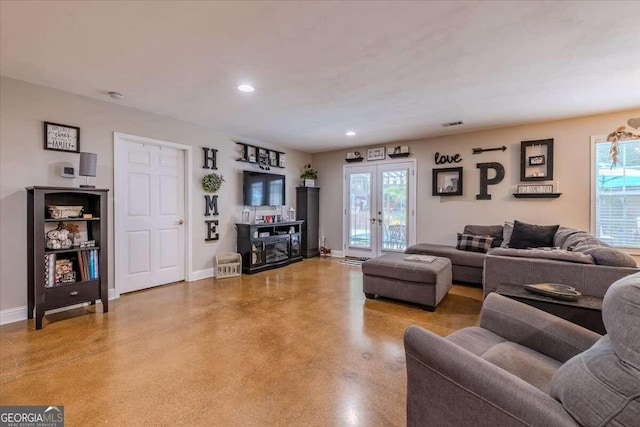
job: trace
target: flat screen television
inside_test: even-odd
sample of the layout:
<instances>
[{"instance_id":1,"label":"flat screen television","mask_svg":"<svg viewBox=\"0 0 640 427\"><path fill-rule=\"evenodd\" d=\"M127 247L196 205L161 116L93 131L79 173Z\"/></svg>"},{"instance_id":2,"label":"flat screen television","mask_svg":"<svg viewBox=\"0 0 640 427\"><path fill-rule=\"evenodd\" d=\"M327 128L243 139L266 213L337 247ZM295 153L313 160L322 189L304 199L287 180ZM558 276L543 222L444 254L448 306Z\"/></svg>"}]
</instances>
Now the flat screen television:
<instances>
[{"instance_id":1,"label":"flat screen television","mask_svg":"<svg viewBox=\"0 0 640 427\"><path fill-rule=\"evenodd\" d=\"M280 206L285 204L285 197L286 191L285 180L285 176L276 174L248 171L243 171L243 204L246 206Z\"/></svg>"}]
</instances>

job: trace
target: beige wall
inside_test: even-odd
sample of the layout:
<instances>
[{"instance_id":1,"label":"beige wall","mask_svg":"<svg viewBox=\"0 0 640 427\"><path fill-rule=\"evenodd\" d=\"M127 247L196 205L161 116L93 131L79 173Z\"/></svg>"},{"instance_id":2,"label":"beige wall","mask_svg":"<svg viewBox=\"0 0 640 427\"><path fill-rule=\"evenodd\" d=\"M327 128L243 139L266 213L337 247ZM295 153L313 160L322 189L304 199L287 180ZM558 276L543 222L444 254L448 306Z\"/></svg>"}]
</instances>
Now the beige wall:
<instances>
[{"instance_id":1,"label":"beige wall","mask_svg":"<svg viewBox=\"0 0 640 427\"><path fill-rule=\"evenodd\" d=\"M113 132L119 132L179 143L193 146L193 244L193 271L197 272L212 268L212 258L216 252L236 250L236 233L233 224L239 219L242 208L242 169L252 169L250 165L235 161L239 155L239 146L232 141L232 136L185 122L122 107L114 103L102 102L3 77L0 81L0 311L25 306L27 302L26 192L25 187L37 185L76 187L85 181L61 178L56 169L58 162L71 162L77 166L79 159L77 154L43 150L43 120L81 127L81 150L98 153L98 172L94 181L98 187L109 189L109 249L110 263L109 287L114 288L113 249L113 201L119 196L113 193ZM205 242L204 203L200 180L206 173L202 168L201 146L218 148L218 171L227 180L219 192L219 242ZM289 204L295 204L295 190L303 165L311 160L311 155L274 145L259 144L268 148L274 148L287 153L287 169L276 169L271 172L287 174L287 200Z\"/></svg>"},{"instance_id":2,"label":"beige wall","mask_svg":"<svg viewBox=\"0 0 640 427\"><path fill-rule=\"evenodd\" d=\"M588 230L590 226L590 170L591 136L607 134L623 124L630 118L640 116L640 110L573 119L517 126L428 139L399 144L379 144L388 146L409 145L413 157L417 158L417 241L444 244L454 244L457 233L462 230L465 224L500 224L507 220L517 220L539 224L558 224ZM559 180L561 198L539 200L515 199L512 194L519 183L520 141L554 138L554 186ZM346 154L351 149L313 155L313 166L319 170L319 184L322 188L321 193L320 234L327 237L328 245L335 250L342 250L342 180ZM454 166L464 166L463 196L435 197L431 195L432 169L454 165L436 165L434 159L435 152L451 155L460 153L464 161ZM476 200L475 196L479 193L479 171L475 165L482 162L499 162L505 167L505 179L499 184L488 187L492 200ZM491 152L473 155L472 148L497 148L504 145L508 148L505 152ZM360 147L358 151L365 153L367 147Z\"/></svg>"}]
</instances>

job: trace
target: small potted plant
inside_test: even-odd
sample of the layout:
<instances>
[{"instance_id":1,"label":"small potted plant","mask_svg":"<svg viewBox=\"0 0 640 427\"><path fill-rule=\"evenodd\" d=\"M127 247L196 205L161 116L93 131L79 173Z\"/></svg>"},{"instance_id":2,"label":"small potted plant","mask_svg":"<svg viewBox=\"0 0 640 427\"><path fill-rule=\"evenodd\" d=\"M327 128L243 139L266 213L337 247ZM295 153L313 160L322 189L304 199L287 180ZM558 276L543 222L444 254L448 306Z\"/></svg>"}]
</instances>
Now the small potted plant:
<instances>
[{"instance_id":1,"label":"small potted plant","mask_svg":"<svg viewBox=\"0 0 640 427\"><path fill-rule=\"evenodd\" d=\"M318 172L312 168L310 164L306 164L304 167L303 172L300 177L303 181L303 186L308 187L315 187L315 180L318 179Z\"/></svg>"}]
</instances>

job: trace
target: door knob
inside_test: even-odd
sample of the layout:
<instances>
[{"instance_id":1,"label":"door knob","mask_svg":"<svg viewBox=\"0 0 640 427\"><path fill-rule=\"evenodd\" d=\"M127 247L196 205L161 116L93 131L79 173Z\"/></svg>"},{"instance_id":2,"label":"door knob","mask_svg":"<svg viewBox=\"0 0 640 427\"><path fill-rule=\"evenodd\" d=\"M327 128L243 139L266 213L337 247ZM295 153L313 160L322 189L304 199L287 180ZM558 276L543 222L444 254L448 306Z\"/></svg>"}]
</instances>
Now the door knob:
<instances>
[{"instance_id":1,"label":"door knob","mask_svg":"<svg viewBox=\"0 0 640 427\"><path fill-rule=\"evenodd\" d=\"M184 220L180 219L177 223L177 225L182 225L184 224Z\"/></svg>"}]
</instances>

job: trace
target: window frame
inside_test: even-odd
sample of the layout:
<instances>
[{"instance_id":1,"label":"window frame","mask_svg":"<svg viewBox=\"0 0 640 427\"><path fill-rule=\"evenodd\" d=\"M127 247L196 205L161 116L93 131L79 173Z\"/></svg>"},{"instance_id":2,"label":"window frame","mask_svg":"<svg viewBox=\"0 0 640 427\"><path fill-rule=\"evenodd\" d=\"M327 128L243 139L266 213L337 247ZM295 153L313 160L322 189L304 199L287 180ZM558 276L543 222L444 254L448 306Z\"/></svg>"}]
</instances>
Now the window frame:
<instances>
[{"instance_id":1,"label":"window frame","mask_svg":"<svg viewBox=\"0 0 640 427\"><path fill-rule=\"evenodd\" d=\"M591 137L590 182L590 233L598 238L596 227L597 204L596 195L597 174L596 167L596 156L597 152L596 148L598 143L607 143L607 135L596 135ZM631 255L640 256L640 247L618 246L612 246L613 247L623 251Z\"/></svg>"}]
</instances>

